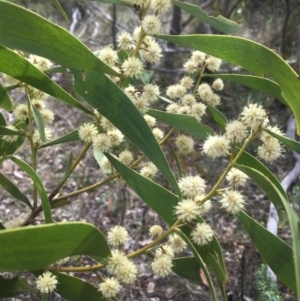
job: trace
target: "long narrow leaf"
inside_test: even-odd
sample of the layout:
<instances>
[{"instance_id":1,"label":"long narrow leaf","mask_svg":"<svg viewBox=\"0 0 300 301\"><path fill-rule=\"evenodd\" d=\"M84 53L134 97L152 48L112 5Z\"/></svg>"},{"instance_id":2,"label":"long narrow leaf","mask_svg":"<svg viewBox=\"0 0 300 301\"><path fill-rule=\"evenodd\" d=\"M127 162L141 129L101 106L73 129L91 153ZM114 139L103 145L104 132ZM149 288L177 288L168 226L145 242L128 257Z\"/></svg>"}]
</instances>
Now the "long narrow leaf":
<instances>
[{"instance_id":1,"label":"long narrow leaf","mask_svg":"<svg viewBox=\"0 0 300 301\"><path fill-rule=\"evenodd\" d=\"M52 216L50 203L47 194L43 185L40 179L34 170L25 162L24 161L13 156L9 156L10 161L11 160L18 165L21 169L25 171L32 180L41 198L42 205L46 223L52 223Z\"/></svg>"},{"instance_id":2,"label":"long narrow leaf","mask_svg":"<svg viewBox=\"0 0 300 301\"><path fill-rule=\"evenodd\" d=\"M68 17L58 1L56 0L51 0L51 1L62 15L67 22L70 23L69 19L68 18Z\"/></svg>"},{"instance_id":3,"label":"long narrow leaf","mask_svg":"<svg viewBox=\"0 0 300 301\"><path fill-rule=\"evenodd\" d=\"M63 66L83 70L91 70L115 75L119 75L112 69L95 56L83 43L63 28L32 12L20 6L4 1L0 0L0 44L13 49L17 49L44 57Z\"/></svg>"},{"instance_id":4,"label":"long narrow leaf","mask_svg":"<svg viewBox=\"0 0 300 301\"><path fill-rule=\"evenodd\" d=\"M45 148L46 147L55 145L70 142L79 141L80 139L78 134L78 130L75 130L65 135L47 143L42 145L41 148Z\"/></svg>"},{"instance_id":5,"label":"long narrow leaf","mask_svg":"<svg viewBox=\"0 0 300 301\"><path fill-rule=\"evenodd\" d=\"M58 284L56 290L61 296L67 300L72 301L81 301L85 300L94 301L109 301L109 299L105 298L102 293L97 291L97 288L93 286L87 282L75 277L60 273L54 272L52 273L57 276Z\"/></svg>"},{"instance_id":6,"label":"long narrow leaf","mask_svg":"<svg viewBox=\"0 0 300 301\"><path fill-rule=\"evenodd\" d=\"M29 292L34 290L28 283L25 279L17 276L10 279L3 279L1 275L0 278L0 298L4 298L13 297L18 294L24 292Z\"/></svg>"},{"instance_id":7,"label":"long narrow leaf","mask_svg":"<svg viewBox=\"0 0 300 301\"><path fill-rule=\"evenodd\" d=\"M66 257L76 255L89 255L101 262L110 255L110 250L105 238L101 232L91 224L74 222L65 223L42 225L31 227L14 228L14 229L0 231L0 262L0 272L16 271L45 269L50 265Z\"/></svg>"},{"instance_id":8,"label":"long narrow leaf","mask_svg":"<svg viewBox=\"0 0 300 301\"><path fill-rule=\"evenodd\" d=\"M13 106L10 98L6 90L0 83L0 107L1 107L7 111L10 112L14 111L13 110Z\"/></svg>"},{"instance_id":9,"label":"long narrow leaf","mask_svg":"<svg viewBox=\"0 0 300 301\"><path fill-rule=\"evenodd\" d=\"M95 108L112 123L134 144L155 164L179 195L181 194L176 180L164 155L151 130L143 117L132 102L123 91L106 76L106 75L93 72L85 72L84 79L79 71L73 70L76 82L75 87L76 90L91 106Z\"/></svg>"},{"instance_id":10,"label":"long narrow leaf","mask_svg":"<svg viewBox=\"0 0 300 301\"><path fill-rule=\"evenodd\" d=\"M147 114L172 126L173 126L178 129L188 133L202 140L206 139L208 135L212 135L213 134L213 130L206 126L198 122L194 117L190 116L177 114L173 114L156 110L150 109L147 113Z\"/></svg>"},{"instance_id":11,"label":"long narrow leaf","mask_svg":"<svg viewBox=\"0 0 300 301\"><path fill-rule=\"evenodd\" d=\"M74 98L60 87L45 74L39 70L34 66L27 60L13 51L7 48L0 46L0 71L6 74L32 86L46 93L63 101L68 104L73 106L89 114L94 114L81 104ZM1 0L0 2L0 8L1 6Z\"/></svg>"},{"instance_id":12,"label":"long narrow leaf","mask_svg":"<svg viewBox=\"0 0 300 301\"><path fill-rule=\"evenodd\" d=\"M292 150L300 154L300 144L296 141L289 138L275 133L268 129L262 129L277 139L286 146Z\"/></svg>"},{"instance_id":13,"label":"long narrow leaf","mask_svg":"<svg viewBox=\"0 0 300 301\"><path fill-rule=\"evenodd\" d=\"M32 206L30 202L26 196L22 193L16 185L1 173L0 174L0 185L16 199L21 201L27 205L32 209Z\"/></svg>"},{"instance_id":14,"label":"long narrow leaf","mask_svg":"<svg viewBox=\"0 0 300 301\"><path fill-rule=\"evenodd\" d=\"M243 226L245 230L266 262L282 282L288 287L295 292L297 287L296 282L294 266L293 257L293 252L292 248L279 238L270 232L249 216L245 212L241 211L237 216L237 217Z\"/></svg>"},{"instance_id":15,"label":"long narrow leaf","mask_svg":"<svg viewBox=\"0 0 300 301\"><path fill-rule=\"evenodd\" d=\"M284 98L282 97L281 92L280 86L275 82L271 80L261 77L249 75L239 74L205 74L206 77L221 78L221 79L231 81L245 86L250 88L270 95L274 97L283 103L287 105L287 104Z\"/></svg>"},{"instance_id":16,"label":"long narrow leaf","mask_svg":"<svg viewBox=\"0 0 300 301\"><path fill-rule=\"evenodd\" d=\"M228 19L220 15L218 17L208 16L205 12L205 11L200 8L199 5L195 5L183 2L176 0L171 1L177 6L184 10L190 14L208 24L214 28L222 32L229 34L234 33L240 30L241 26L239 25L235 22Z\"/></svg>"},{"instance_id":17,"label":"long narrow leaf","mask_svg":"<svg viewBox=\"0 0 300 301\"><path fill-rule=\"evenodd\" d=\"M300 135L300 112L299 108L300 94L300 81L296 72L276 53L265 46L244 38L230 36L212 35L195 35L181 36L157 35L158 38L177 44L205 52L220 58L231 63L239 65L259 76L263 76L265 74L269 75L280 87L282 96L291 108L295 116L297 125L297 131Z\"/></svg>"}]
</instances>

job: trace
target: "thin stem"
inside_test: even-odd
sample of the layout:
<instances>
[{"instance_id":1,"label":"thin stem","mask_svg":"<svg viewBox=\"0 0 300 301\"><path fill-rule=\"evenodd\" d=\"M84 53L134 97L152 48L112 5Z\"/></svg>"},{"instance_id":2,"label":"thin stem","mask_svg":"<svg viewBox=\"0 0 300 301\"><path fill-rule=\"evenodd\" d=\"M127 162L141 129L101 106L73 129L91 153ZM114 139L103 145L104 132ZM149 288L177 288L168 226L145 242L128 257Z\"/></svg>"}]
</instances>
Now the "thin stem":
<instances>
[{"instance_id":1,"label":"thin stem","mask_svg":"<svg viewBox=\"0 0 300 301\"><path fill-rule=\"evenodd\" d=\"M249 144L256 136L260 131L261 129L259 126L258 129L245 140L243 145L237 154L227 166L217 182L211 190L199 204L201 205L206 201L208 200L217 193L218 188L225 178L227 174L240 157L245 150L246 148Z\"/></svg>"},{"instance_id":2,"label":"thin stem","mask_svg":"<svg viewBox=\"0 0 300 301\"><path fill-rule=\"evenodd\" d=\"M37 163L36 149L34 145L33 138L33 130L32 115L30 97L27 84L25 87L25 88L27 97L28 115L28 123L29 133L28 137L30 144L31 151L32 165L33 170L36 171ZM33 209L37 208L37 188L36 190L34 183L33 185Z\"/></svg>"},{"instance_id":3,"label":"thin stem","mask_svg":"<svg viewBox=\"0 0 300 301\"><path fill-rule=\"evenodd\" d=\"M201 67L198 79L193 92L193 95L195 95L198 87L202 78L203 78L203 74L206 66L204 63Z\"/></svg>"},{"instance_id":4,"label":"thin stem","mask_svg":"<svg viewBox=\"0 0 300 301\"><path fill-rule=\"evenodd\" d=\"M54 197L59 191L64 184L75 169L76 167L84 156L92 144L93 143L87 143L82 150L78 156L73 163L71 168L69 171L55 188L51 194L50 193L49 200L52 200Z\"/></svg>"},{"instance_id":5,"label":"thin stem","mask_svg":"<svg viewBox=\"0 0 300 301\"><path fill-rule=\"evenodd\" d=\"M127 255L125 256L128 258L133 258L139 255L143 254L148 250L156 245L161 241L166 238L169 234L175 231L177 226L179 226L181 220L177 220L169 229L152 242L143 247L142 248ZM49 267L48 271L72 272L94 271L102 268L106 265L100 264L99 264L89 267Z\"/></svg>"}]
</instances>

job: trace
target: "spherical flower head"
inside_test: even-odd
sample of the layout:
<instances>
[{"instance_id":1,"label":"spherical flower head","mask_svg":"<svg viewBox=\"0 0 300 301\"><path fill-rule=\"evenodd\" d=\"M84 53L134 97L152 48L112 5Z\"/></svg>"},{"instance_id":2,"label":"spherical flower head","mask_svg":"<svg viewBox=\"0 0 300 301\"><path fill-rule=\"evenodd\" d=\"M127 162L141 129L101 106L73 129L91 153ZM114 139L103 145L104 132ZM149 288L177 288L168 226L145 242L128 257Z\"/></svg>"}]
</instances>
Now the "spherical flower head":
<instances>
[{"instance_id":1,"label":"spherical flower head","mask_svg":"<svg viewBox=\"0 0 300 301\"><path fill-rule=\"evenodd\" d=\"M54 276L51 272L47 271L48 272L45 272L41 275L40 275L36 281L36 286L39 291L44 294L47 294L52 292L56 289L58 282L55 275Z\"/></svg>"},{"instance_id":2,"label":"spherical flower head","mask_svg":"<svg viewBox=\"0 0 300 301\"><path fill-rule=\"evenodd\" d=\"M228 140L223 136L216 135L214 136L209 136L207 140L204 143L203 148L203 152L210 157L214 159L215 158L223 156L226 156L229 152L230 145Z\"/></svg>"},{"instance_id":3,"label":"spherical flower head","mask_svg":"<svg viewBox=\"0 0 300 301\"><path fill-rule=\"evenodd\" d=\"M268 139L263 145L259 146L257 150L258 156L263 160L267 162L271 163L277 159L280 158L283 150L282 147L277 139L272 137L272 139Z\"/></svg>"},{"instance_id":4,"label":"spherical flower head","mask_svg":"<svg viewBox=\"0 0 300 301\"><path fill-rule=\"evenodd\" d=\"M28 58L28 61L41 71L44 72L45 72L51 68L52 64L48 59L34 55L30 55Z\"/></svg>"},{"instance_id":5,"label":"spherical flower head","mask_svg":"<svg viewBox=\"0 0 300 301\"><path fill-rule=\"evenodd\" d=\"M194 104L196 103L196 98L191 94L187 94L183 96L182 100L182 104L185 105L190 106L190 107Z\"/></svg>"},{"instance_id":6,"label":"spherical flower head","mask_svg":"<svg viewBox=\"0 0 300 301\"><path fill-rule=\"evenodd\" d=\"M150 4L150 8L154 11L160 13L164 13L168 11L172 5L171 0L151 0Z\"/></svg>"},{"instance_id":7,"label":"spherical flower head","mask_svg":"<svg viewBox=\"0 0 300 301\"><path fill-rule=\"evenodd\" d=\"M115 127L109 120L102 116L100 123L101 127L106 131L113 130L115 129Z\"/></svg>"},{"instance_id":8,"label":"spherical flower head","mask_svg":"<svg viewBox=\"0 0 300 301\"><path fill-rule=\"evenodd\" d=\"M129 50L133 48L133 39L131 35L127 32L123 32L118 38L117 40L118 42L118 46L126 50Z\"/></svg>"},{"instance_id":9,"label":"spherical flower head","mask_svg":"<svg viewBox=\"0 0 300 301\"><path fill-rule=\"evenodd\" d=\"M146 34L150 35L159 34L159 33L161 29L161 23L158 17L154 15L149 15L145 16L141 23L142 28Z\"/></svg>"},{"instance_id":10,"label":"spherical flower head","mask_svg":"<svg viewBox=\"0 0 300 301\"><path fill-rule=\"evenodd\" d=\"M192 230L191 235L191 240L196 244L202 247L203 246L204 246L211 242L213 239L214 234L211 228L208 224L204 223L197 223L196 228Z\"/></svg>"},{"instance_id":11,"label":"spherical flower head","mask_svg":"<svg viewBox=\"0 0 300 301\"><path fill-rule=\"evenodd\" d=\"M109 244L114 247L118 247L121 244L123 244L127 242L129 238L129 236L128 232L124 227L120 226L114 226L113 229L112 227L108 233L107 238Z\"/></svg>"},{"instance_id":12,"label":"spherical flower head","mask_svg":"<svg viewBox=\"0 0 300 301\"><path fill-rule=\"evenodd\" d=\"M45 102L43 100L39 99L32 99L32 101L31 101L33 106L39 111L45 108Z\"/></svg>"},{"instance_id":13,"label":"spherical flower head","mask_svg":"<svg viewBox=\"0 0 300 301\"><path fill-rule=\"evenodd\" d=\"M197 195L196 197L195 195L194 202L196 202L199 206L200 210L200 214L201 216L209 212L212 206L212 204L210 200L205 201L205 202L200 205L200 203L204 198L206 196L202 195Z\"/></svg>"},{"instance_id":14,"label":"spherical flower head","mask_svg":"<svg viewBox=\"0 0 300 301\"><path fill-rule=\"evenodd\" d=\"M158 99L158 97L160 94L159 87L157 85L151 84L146 84L143 88L143 90L142 97L146 99L151 103L155 103Z\"/></svg>"},{"instance_id":15,"label":"spherical flower head","mask_svg":"<svg viewBox=\"0 0 300 301\"><path fill-rule=\"evenodd\" d=\"M133 99L132 100L133 104L134 104L141 114L145 114L149 109L149 102L146 98L142 97L137 97Z\"/></svg>"},{"instance_id":16,"label":"spherical flower head","mask_svg":"<svg viewBox=\"0 0 300 301\"><path fill-rule=\"evenodd\" d=\"M200 51L193 51L191 56L191 60L196 64L198 65L203 63L205 60L207 55L204 53Z\"/></svg>"},{"instance_id":17,"label":"spherical flower head","mask_svg":"<svg viewBox=\"0 0 300 301\"><path fill-rule=\"evenodd\" d=\"M152 226L149 230L150 234L153 240L154 239L155 239L160 236L163 232L163 231L162 227L158 225L156 225Z\"/></svg>"},{"instance_id":18,"label":"spherical flower head","mask_svg":"<svg viewBox=\"0 0 300 301\"><path fill-rule=\"evenodd\" d=\"M118 272L116 276L119 281L128 284L134 282L137 276L138 271L137 268L133 262L129 260L125 261L127 262L123 262L123 263L119 268Z\"/></svg>"},{"instance_id":19,"label":"spherical flower head","mask_svg":"<svg viewBox=\"0 0 300 301\"><path fill-rule=\"evenodd\" d=\"M218 78L215 80L214 81L212 85L212 88L217 91L219 91L223 90L224 86L223 80L219 78Z\"/></svg>"},{"instance_id":20,"label":"spherical flower head","mask_svg":"<svg viewBox=\"0 0 300 301\"><path fill-rule=\"evenodd\" d=\"M114 298L120 292L121 288L121 286L117 279L113 278L107 278L105 281L105 282L100 283L98 291L100 291L106 299L107 298Z\"/></svg>"},{"instance_id":21,"label":"spherical flower head","mask_svg":"<svg viewBox=\"0 0 300 301\"><path fill-rule=\"evenodd\" d=\"M105 134L101 133L96 135L93 140L93 146L96 151L107 152L109 151L112 146L111 140L110 136L109 136Z\"/></svg>"},{"instance_id":22,"label":"spherical flower head","mask_svg":"<svg viewBox=\"0 0 300 301\"><path fill-rule=\"evenodd\" d=\"M178 110L178 114L187 115L189 115L191 111L191 110L190 106L186 105L182 105L184 106L180 106Z\"/></svg>"},{"instance_id":23,"label":"spherical flower head","mask_svg":"<svg viewBox=\"0 0 300 301\"><path fill-rule=\"evenodd\" d=\"M135 57L129 57L128 59L124 61L122 65L122 69L125 75L129 77L135 77L140 75L143 70L143 65L140 59L139 59Z\"/></svg>"},{"instance_id":24,"label":"spherical flower head","mask_svg":"<svg viewBox=\"0 0 300 301\"><path fill-rule=\"evenodd\" d=\"M179 135L175 140L175 144L178 150L179 154L184 155L186 155L192 153L194 150L194 141L191 137L184 135Z\"/></svg>"},{"instance_id":25,"label":"spherical flower head","mask_svg":"<svg viewBox=\"0 0 300 301\"><path fill-rule=\"evenodd\" d=\"M187 245L186 243L178 234L174 233L169 236L169 241L170 245L175 253L177 254L182 252L186 249Z\"/></svg>"},{"instance_id":26,"label":"spherical flower head","mask_svg":"<svg viewBox=\"0 0 300 301\"><path fill-rule=\"evenodd\" d=\"M144 115L145 120L149 126L150 127L154 127L156 124L156 119L153 117L149 115Z\"/></svg>"},{"instance_id":27,"label":"spherical flower head","mask_svg":"<svg viewBox=\"0 0 300 301\"><path fill-rule=\"evenodd\" d=\"M171 104L166 107L166 111L169 113L176 114L178 114L178 111L180 107L178 104L174 103Z\"/></svg>"},{"instance_id":28,"label":"spherical flower head","mask_svg":"<svg viewBox=\"0 0 300 301\"><path fill-rule=\"evenodd\" d=\"M208 69L213 72L215 72L219 70L222 62L221 59L211 56L209 56L205 61L207 69Z\"/></svg>"},{"instance_id":29,"label":"spherical flower head","mask_svg":"<svg viewBox=\"0 0 300 301\"><path fill-rule=\"evenodd\" d=\"M200 210L199 207L193 200L189 199L185 199L181 201L175 206L175 213L177 216L177 218L183 221L184 221L190 222L197 218L200 214Z\"/></svg>"},{"instance_id":30,"label":"spherical flower head","mask_svg":"<svg viewBox=\"0 0 300 301\"><path fill-rule=\"evenodd\" d=\"M34 131L32 139L33 139L33 145L34 143L35 147L39 147L46 143L50 141L52 137L52 130L48 128L46 128L44 129L46 141L44 141L41 139L39 131L37 130Z\"/></svg>"},{"instance_id":31,"label":"spherical flower head","mask_svg":"<svg viewBox=\"0 0 300 301\"><path fill-rule=\"evenodd\" d=\"M174 258L174 251L171 246L165 245L166 246L162 246L156 249L155 253L155 257L158 258L165 255L171 257L169 258Z\"/></svg>"},{"instance_id":32,"label":"spherical flower head","mask_svg":"<svg viewBox=\"0 0 300 301\"><path fill-rule=\"evenodd\" d=\"M115 130L111 130L107 131L107 135L110 137L111 141L111 145L113 146L117 146L121 144L123 142L124 136L121 131L117 130L119 129L113 129Z\"/></svg>"},{"instance_id":33,"label":"spherical flower head","mask_svg":"<svg viewBox=\"0 0 300 301\"><path fill-rule=\"evenodd\" d=\"M198 90L197 90L199 95L202 100L208 103L210 103L210 101L214 93L213 92L210 86L206 83L203 83L199 85Z\"/></svg>"},{"instance_id":34,"label":"spherical flower head","mask_svg":"<svg viewBox=\"0 0 300 301\"><path fill-rule=\"evenodd\" d=\"M120 269L120 266L124 265L128 260L128 259L122 251L116 250L112 250L111 252L112 256L108 258L108 263L106 267L109 273L116 275L117 275Z\"/></svg>"},{"instance_id":35,"label":"spherical flower head","mask_svg":"<svg viewBox=\"0 0 300 301\"><path fill-rule=\"evenodd\" d=\"M2 137L2 141L3 140L8 143L12 143L16 141L17 140L19 136L17 135L3 135ZM6 126L6 128L14 131L18 131L18 130L15 126L11 125L7 125L9 126Z\"/></svg>"},{"instance_id":36,"label":"spherical flower head","mask_svg":"<svg viewBox=\"0 0 300 301\"><path fill-rule=\"evenodd\" d=\"M140 171L140 173L141 175L150 179L154 178L157 173L158 173L158 169L157 168L152 162L148 162Z\"/></svg>"},{"instance_id":37,"label":"spherical flower head","mask_svg":"<svg viewBox=\"0 0 300 301\"><path fill-rule=\"evenodd\" d=\"M102 169L105 174L109 174L113 172L112 171L113 169L111 164L107 157L104 156L101 160L99 164L100 165Z\"/></svg>"},{"instance_id":38,"label":"spherical flower head","mask_svg":"<svg viewBox=\"0 0 300 301\"><path fill-rule=\"evenodd\" d=\"M206 99L207 104L212 105L210 106L215 107L217 106L221 103L221 99L219 95L215 93L214 93L211 95L212 96Z\"/></svg>"},{"instance_id":39,"label":"spherical flower head","mask_svg":"<svg viewBox=\"0 0 300 301\"><path fill-rule=\"evenodd\" d=\"M196 63L195 65L195 62L191 60L188 60L183 66L186 73L191 74L197 71L198 70L197 65Z\"/></svg>"},{"instance_id":40,"label":"spherical flower head","mask_svg":"<svg viewBox=\"0 0 300 301\"><path fill-rule=\"evenodd\" d=\"M172 272L172 268L173 264L172 263L172 258L171 260L170 256L164 255L158 258L155 258L151 265L152 267L152 269L155 275L162 277L166 277L167 276Z\"/></svg>"},{"instance_id":41,"label":"spherical flower head","mask_svg":"<svg viewBox=\"0 0 300 301\"><path fill-rule=\"evenodd\" d=\"M136 42L137 41L138 41L142 33L142 29L140 25L139 27L136 27L133 32L133 36Z\"/></svg>"},{"instance_id":42,"label":"spherical flower head","mask_svg":"<svg viewBox=\"0 0 300 301\"><path fill-rule=\"evenodd\" d=\"M154 40L149 38L147 42L148 43L144 43L145 45L144 49L141 49L141 52L143 56L146 61L152 64L158 63L163 56L162 54L162 50L159 44Z\"/></svg>"},{"instance_id":43,"label":"spherical flower head","mask_svg":"<svg viewBox=\"0 0 300 301\"><path fill-rule=\"evenodd\" d=\"M164 133L161 129L157 128L153 128L152 131L154 136L158 142L162 140L164 136Z\"/></svg>"},{"instance_id":44,"label":"spherical flower head","mask_svg":"<svg viewBox=\"0 0 300 301\"><path fill-rule=\"evenodd\" d=\"M194 198L195 196L204 194L206 186L205 181L198 175L194 176L187 176L183 177L179 180L178 185L183 195L187 197Z\"/></svg>"},{"instance_id":45,"label":"spherical flower head","mask_svg":"<svg viewBox=\"0 0 300 301\"><path fill-rule=\"evenodd\" d=\"M196 103L192 105L191 110L191 115L193 116L200 122L203 115L205 115L207 106L205 104L201 103Z\"/></svg>"},{"instance_id":46,"label":"spherical flower head","mask_svg":"<svg viewBox=\"0 0 300 301\"><path fill-rule=\"evenodd\" d=\"M43 101L47 99L49 95L46 94L46 93L31 86L28 86L28 90L30 97L31 101L32 99L32 104L34 103L33 100L38 100Z\"/></svg>"},{"instance_id":47,"label":"spherical flower head","mask_svg":"<svg viewBox=\"0 0 300 301\"><path fill-rule=\"evenodd\" d=\"M110 66L114 66L117 61L118 63L118 56L117 52L113 50L113 49L109 47L105 47L99 51L99 53L98 57L105 63Z\"/></svg>"},{"instance_id":48,"label":"spherical flower head","mask_svg":"<svg viewBox=\"0 0 300 301\"><path fill-rule=\"evenodd\" d=\"M244 124L254 130L256 130L258 126L262 125L263 127L267 126L268 122L267 115L265 111L262 107L262 106L256 103L257 104L248 104L250 105L244 107L242 112L241 115L241 119Z\"/></svg>"},{"instance_id":49,"label":"spherical flower head","mask_svg":"<svg viewBox=\"0 0 300 301\"><path fill-rule=\"evenodd\" d=\"M233 120L226 125L225 130L225 137L231 142L242 142L246 139L248 135L248 131L246 125L242 122L238 120Z\"/></svg>"},{"instance_id":50,"label":"spherical flower head","mask_svg":"<svg viewBox=\"0 0 300 301\"><path fill-rule=\"evenodd\" d=\"M39 111L42 117L45 124L50 124L52 123L54 119L54 115L53 111L52 111L49 109L45 108Z\"/></svg>"},{"instance_id":51,"label":"spherical flower head","mask_svg":"<svg viewBox=\"0 0 300 301\"><path fill-rule=\"evenodd\" d=\"M79 138L83 141L87 143L91 143L98 133L98 131L95 125L91 123L85 123L79 127L78 132Z\"/></svg>"},{"instance_id":52,"label":"spherical flower head","mask_svg":"<svg viewBox=\"0 0 300 301\"><path fill-rule=\"evenodd\" d=\"M120 79L120 77L119 76L109 75L111 74L106 74L106 75L112 82L117 83ZM116 66L110 66L112 69L118 73L121 73L120 68Z\"/></svg>"},{"instance_id":53,"label":"spherical flower head","mask_svg":"<svg viewBox=\"0 0 300 301\"><path fill-rule=\"evenodd\" d=\"M16 119L21 121L25 121L27 120L29 115L28 114L28 106L24 104L20 104L16 106L13 112L14 115Z\"/></svg>"},{"instance_id":54,"label":"spherical flower head","mask_svg":"<svg viewBox=\"0 0 300 301\"><path fill-rule=\"evenodd\" d=\"M222 208L225 208L226 211L232 214L236 214L241 210L244 208L245 201L243 196L238 192L233 190L229 190L224 193L220 202L222 204Z\"/></svg>"},{"instance_id":55,"label":"spherical flower head","mask_svg":"<svg viewBox=\"0 0 300 301\"><path fill-rule=\"evenodd\" d=\"M262 140L265 144L266 142L267 144L268 140L271 140L275 138L268 133L264 131L262 131L259 137L261 141ZM283 132L276 126L270 126L270 125L265 128L267 129L278 135L284 136Z\"/></svg>"},{"instance_id":56,"label":"spherical flower head","mask_svg":"<svg viewBox=\"0 0 300 301\"><path fill-rule=\"evenodd\" d=\"M226 177L226 179L232 187L244 187L246 184L247 179L249 178L246 174L239 170L235 168L232 168L228 173Z\"/></svg>"},{"instance_id":57,"label":"spherical flower head","mask_svg":"<svg viewBox=\"0 0 300 301\"><path fill-rule=\"evenodd\" d=\"M194 80L190 77L189 76L185 76L180 80L180 84L186 88L187 89L193 88L192 87L194 83Z\"/></svg>"},{"instance_id":58,"label":"spherical flower head","mask_svg":"<svg viewBox=\"0 0 300 301\"><path fill-rule=\"evenodd\" d=\"M127 166L131 164L133 162L134 158L132 152L128 151L129 150L125 150L120 153L118 158L120 162Z\"/></svg>"},{"instance_id":59,"label":"spherical flower head","mask_svg":"<svg viewBox=\"0 0 300 301\"><path fill-rule=\"evenodd\" d=\"M172 85L167 88L166 94L170 99L174 99L183 97L186 93L186 91L187 91L185 87L179 84L175 85Z\"/></svg>"}]
</instances>

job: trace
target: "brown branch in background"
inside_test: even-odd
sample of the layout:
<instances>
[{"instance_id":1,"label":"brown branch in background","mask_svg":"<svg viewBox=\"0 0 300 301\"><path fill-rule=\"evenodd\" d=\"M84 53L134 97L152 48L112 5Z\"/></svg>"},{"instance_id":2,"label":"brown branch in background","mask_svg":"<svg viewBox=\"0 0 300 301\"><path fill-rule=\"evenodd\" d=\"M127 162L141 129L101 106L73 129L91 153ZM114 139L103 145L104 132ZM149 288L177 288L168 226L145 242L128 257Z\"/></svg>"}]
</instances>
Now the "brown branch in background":
<instances>
[{"instance_id":1,"label":"brown branch in background","mask_svg":"<svg viewBox=\"0 0 300 301\"><path fill-rule=\"evenodd\" d=\"M230 18L232 13L235 11L242 0L238 0L231 8L228 13L227 13L225 17L228 18Z\"/></svg>"},{"instance_id":2,"label":"brown branch in background","mask_svg":"<svg viewBox=\"0 0 300 301\"><path fill-rule=\"evenodd\" d=\"M117 20L116 13L116 4L113 4L112 7L112 13L113 17L112 24L112 34L114 49L117 49L116 34L116 18Z\"/></svg>"},{"instance_id":3,"label":"brown branch in background","mask_svg":"<svg viewBox=\"0 0 300 301\"><path fill-rule=\"evenodd\" d=\"M281 52L283 57L286 57L287 55L287 28L290 16L291 15L290 2L289 0L285 0L286 6L286 13L284 23L282 30L282 39Z\"/></svg>"}]
</instances>

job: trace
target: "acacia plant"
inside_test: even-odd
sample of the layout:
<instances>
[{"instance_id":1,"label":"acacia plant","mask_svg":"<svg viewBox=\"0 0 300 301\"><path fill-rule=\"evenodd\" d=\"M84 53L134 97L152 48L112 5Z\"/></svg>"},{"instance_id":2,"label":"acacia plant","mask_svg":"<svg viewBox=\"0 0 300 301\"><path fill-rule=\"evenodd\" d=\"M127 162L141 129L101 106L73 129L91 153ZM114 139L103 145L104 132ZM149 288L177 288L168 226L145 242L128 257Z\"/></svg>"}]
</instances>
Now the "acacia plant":
<instances>
[{"instance_id":1,"label":"acacia plant","mask_svg":"<svg viewBox=\"0 0 300 301\"><path fill-rule=\"evenodd\" d=\"M1 174L1 185L17 200L25 203L31 210L30 215L17 228L7 229L1 224L0 237L0 272L20 272L19 276L9 279L0 278L0 297L9 297L23 291L37 291L44 301L54 291L69 300L117 300L119 292L135 281L139 274L133 259L143 254L150 256L150 265L155 275L166 278L171 272L193 281L201 281L198 271L203 270L214 300L226 300L226 269L221 248L216 235L204 216L211 209L211 198L218 199L215 205L238 219L266 262L285 285L300 296L300 222L278 180L262 162L272 163L282 155L283 145L300 153L300 144L285 137L279 128L270 122L268 114L261 104L251 100L233 120L229 121L217 108L222 98L223 80L230 81L270 94L292 109L300 132L300 78L276 52L250 40L228 35L161 35L161 16L175 5L226 34L235 33L239 28L238 24L222 17L209 17L199 7L175 0L97 0L136 8L140 14L140 23L133 33L123 31L118 38L118 50L107 46L94 53L63 28L20 6L0 0L0 68L6 84L0 87L2 108L14 116L14 122L8 126L4 117L0 113L1 161L10 160L29 175L33 184L33 196L27 196L5 175ZM80 222L53 223L52 211L59 206L67 206L71 198L100 187L107 182L125 181L135 192L165 223L165 228L154 224L149 230L150 243L128 254L121 247L129 238L130 231L116 224L104 234L91 224ZM247 200L240 190L250 179L257 183L280 213L281 224L288 220L291 229L292 247L267 231L259 222L247 215L244 209ZM37 154L41 149L73 141L84 146L76 159L71 155L63 177L52 191L46 191L45 185L37 172ZM171 42L191 49L190 58L183 64L184 74L180 80L167 87L161 87L153 81L153 72L144 66L158 64L162 56L162 41ZM51 125L55 114L46 107L45 97L52 96L90 116L91 121L52 141ZM227 164L215 183L208 183L197 173L181 174L178 156L185 158L195 150L195 138L201 154L217 161L221 156ZM85 155L90 149L94 152L104 176L101 181L63 195L61 189ZM71 73L74 79L74 88L81 101L76 99L48 77L53 72ZM249 71L249 75L231 74L218 74L222 60L238 65ZM97 287L68 274L68 272L97 272L99 283ZM78 255L90 256L94 263L88 267L79 261L76 266L62 265L66 258ZM28 163L13 154L26 141L30 143L31 159ZM172 170L162 148L167 143L175 145L173 155L178 166ZM26 102L13 105L8 92L16 88L26 95ZM205 114L211 115L219 127L218 133L200 122ZM29 286L23 271L32 272L36 278L36 287ZM154 181L158 172L168 181L167 189ZM254 140L257 148L254 157L246 151ZM170 127L166 133L157 126L157 119ZM165 105L163 110L155 110L150 107L158 101ZM204 79L209 76L216 79L209 85ZM59 11L66 17L58 2L53 0ZM212 281L212 274L218 282Z\"/></svg>"}]
</instances>

